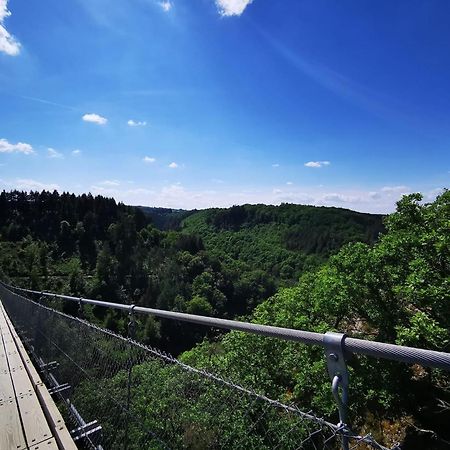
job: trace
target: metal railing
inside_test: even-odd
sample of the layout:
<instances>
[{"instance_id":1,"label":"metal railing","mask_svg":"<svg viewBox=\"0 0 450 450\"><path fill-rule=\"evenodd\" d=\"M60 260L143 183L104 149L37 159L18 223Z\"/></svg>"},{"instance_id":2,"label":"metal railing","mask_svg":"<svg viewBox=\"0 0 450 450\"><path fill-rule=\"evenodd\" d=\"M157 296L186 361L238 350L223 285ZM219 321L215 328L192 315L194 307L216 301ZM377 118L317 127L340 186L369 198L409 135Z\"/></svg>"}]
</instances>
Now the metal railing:
<instances>
[{"instance_id":1,"label":"metal railing","mask_svg":"<svg viewBox=\"0 0 450 450\"><path fill-rule=\"evenodd\" d=\"M108 302L41 291L30 290L3 284L8 288L19 292L33 294L75 302L79 304L88 304L125 311L131 314L144 314L166 319L176 320L210 327L241 331L248 333L298 342L310 345L318 345L325 347L327 333L323 334L319 333L279 327L270 326L225 319L156 309L132 305ZM360 339L352 338L343 334L342 347L344 355L359 354L411 364L418 364L426 367L437 368L450 371L450 353L442 352Z\"/></svg>"},{"instance_id":2,"label":"metal railing","mask_svg":"<svg viewBox=\"0 0 450 450\"><path fill-rule=\"evenodd\" d=\"M334 435L340 437L343 450L348 448L352 439L357 442L364 442L374 448L386 448L376 443L370 436L357 436L351 432L347 422L347 406L349 378L346 361L352 354L359 354L429 367L450 371L450 354L435 351L352 338L340 333L329 332L324 334L292 329L262 325L251 323L148 308L134 305L127 305L33 290L19 288L2 283L6 291L16 293L19 298L26 299L18 294L37 294L40 298L59 299L67 301L76 302L81 306L87 304L120 310L128 312L132 322L134 314L144 314L166 319L176 320L199 325L230 330L236 330L247 333L303 343L303 344L320 346L324 348L326 361L331 383L332 392L338 407L339 415L339 423L333 427ZM322 419L317 419L324 424L333 426ZM310 413L302 413L304 418ZM318 418L310 414L311 418Z\"/></svg>"}]
</instances>

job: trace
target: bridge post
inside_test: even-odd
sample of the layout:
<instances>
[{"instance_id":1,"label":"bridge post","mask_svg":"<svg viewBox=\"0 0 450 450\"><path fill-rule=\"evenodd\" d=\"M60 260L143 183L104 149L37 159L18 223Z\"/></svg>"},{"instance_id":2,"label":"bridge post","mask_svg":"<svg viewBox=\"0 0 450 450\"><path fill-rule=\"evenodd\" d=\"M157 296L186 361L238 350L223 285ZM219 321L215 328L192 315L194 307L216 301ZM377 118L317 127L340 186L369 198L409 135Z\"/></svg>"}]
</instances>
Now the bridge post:
<instances>
[{"instance_id":1,"label":"bridge post","mask_svg":"<svg viewBox=\"0 0 450 450\"><path fill-rule=\"evenodd\" d=\"M83 303L83 299L81 296L78 301L78 316L80 319L84 319L85 318L84 314Z\"/></svg>"},{"instance_id":2,"label":"bridge post","mask_svg":"<svg viewBox=\"0 0 450 450\"><path fill-rule=\"evenodd\" d=\"M342 434L342 450L349 450L349 445L347 420L348 400L348 395L349 375L346 362L345 351L345 341L346 335L341 333L328 332L324 334L325 357L326 355L327 368L332 384L331 390L338 407L339 417L339 421L338 426Z\"/></svg>"},{"instance_id":3,"label":"bridge post","mask_svg":"<svg viewBox=\"0 0 450 450\"><path fill-rule=\"evenodd\" d=\"M128 437L129 419L129 415L131 400L131 380L133 364L131 356L128 362L127 392L127 399L126 410L125 427L124 450L128 450ZM129 311L128 336L129 341L130 340L135 338L136 326L136 321L134 315L134 309L136 305L132 304Z\"/></svg>"}]
</instances>

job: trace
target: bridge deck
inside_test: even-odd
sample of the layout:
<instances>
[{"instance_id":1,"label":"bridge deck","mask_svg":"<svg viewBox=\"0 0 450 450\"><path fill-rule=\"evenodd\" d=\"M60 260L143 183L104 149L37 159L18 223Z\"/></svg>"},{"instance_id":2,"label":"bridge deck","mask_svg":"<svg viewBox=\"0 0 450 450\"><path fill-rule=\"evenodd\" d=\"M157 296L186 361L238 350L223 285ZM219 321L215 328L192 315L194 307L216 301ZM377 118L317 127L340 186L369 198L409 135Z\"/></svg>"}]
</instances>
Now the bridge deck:
<instances>
[{"instance_id":1,"label":"bridge deck","mask_svg":"<svg viewBox=\"0 0 450 450\"><path fill-rule=\"evenodd\" d=\"M0 301L0 331L1 335L0 344L0 450L40 450L44 449L51 450L76 450L76 446L69 433L62 417L42 380L32 363L5 310Z\"/></svg>"}]
</instances>

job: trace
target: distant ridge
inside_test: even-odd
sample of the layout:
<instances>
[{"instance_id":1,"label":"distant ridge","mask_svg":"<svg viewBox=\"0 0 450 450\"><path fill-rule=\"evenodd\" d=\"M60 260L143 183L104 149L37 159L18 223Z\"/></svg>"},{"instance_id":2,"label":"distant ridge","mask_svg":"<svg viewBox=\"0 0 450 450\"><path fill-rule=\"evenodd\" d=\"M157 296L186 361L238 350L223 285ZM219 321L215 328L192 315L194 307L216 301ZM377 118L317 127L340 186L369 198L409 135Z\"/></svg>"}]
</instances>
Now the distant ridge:
<instances>
[{"instance_id":1,"label":"distant ridge","mask_svg":"<svg viewBox=\"0 0 450 450\"><path fill-rule=\"evenodd\" d=\"M177 209L158 207L135 206L143 212L146 217L151 219L152 224L157 228L162 230L175 229L179 228L182 220L192 214L198 211L196 210L191 210Z\"/></svg>"}]
</instances>

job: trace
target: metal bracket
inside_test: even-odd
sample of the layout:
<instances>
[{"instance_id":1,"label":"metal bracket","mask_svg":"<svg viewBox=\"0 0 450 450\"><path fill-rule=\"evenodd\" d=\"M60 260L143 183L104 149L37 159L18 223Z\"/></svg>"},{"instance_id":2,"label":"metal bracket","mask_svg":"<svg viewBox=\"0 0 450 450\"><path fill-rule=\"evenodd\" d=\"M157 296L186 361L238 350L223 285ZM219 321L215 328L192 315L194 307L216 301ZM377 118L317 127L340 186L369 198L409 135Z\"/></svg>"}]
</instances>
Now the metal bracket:
<instances>
[{"instance_id":1,"label":"metal bracket","mask_svg":"<svg viewBox=\"0 0 450 450\"><path fill-rule=\"evenodd\" d=\"M67 383L62 383L64 384L60 384L49 389L48 388L48 392L52 395L66 390L71 388L71 386Z\"/></svg>"},{"instance_id":2,"label":"metal bracket","mask_svg":"<svg viewBox=\"0 0 450 450\"><path fill-rule=\"evenodd\" d=\"M99 433L102 429L97 420L93 421L85 424L75 429L70 431L70 433L74 441L76 441L80 439L88 436L94 433Z\"/></svg>"},{"instance_id":3,"label":"metal bracket","mask_svg":"<svg viewBox=\"0 0 450 450\"><path fill-rule=\"evenodd\" d=\"M327 332L324 336L324 341L325 353L328 373L332 382L332 392L335 400L338 406L339 418L339 427L346 429L348 396L349 375L346 362L345 353L345 341L346 335L341 333ZM348 448L348 438L343 433L342 438L342 445L344 450ZM341 389L342 395L340 393L339 388Z\"/></svg>"},{"instance_id":4,"label":"metal bracket","mask_svg":"<svg viewBox=\"0 0 450 450\"><path fill-rule=\"evenodd\" d=\"M128 338L133 339L134 339L136 330L136 322L134 314L134 308L137 306L133 304L131 306L130 304L129 314L128 333Z\"/></svg>"},{"instance_id":5,"label":"metal bracket","mask_svg":"<svg viewBox=\"0 0 450 450\"><path fill-rule=\"evenodd\" d=\"M56 361L51 361L51 362L40 365L39 368L42 371L52 371L56 369L59 365L60 364Z\"/></svg>"},{"instance_id":6,"label":"metal bracket","mask_svg":"<svg viewBox=\"0 0 450 450\"><path fill-rule=\"evenodd\" d=\"M83 299L81 296L78 301L78 308L79 318L84 319L83 301Z\"/></svg>"}]
</instances>

